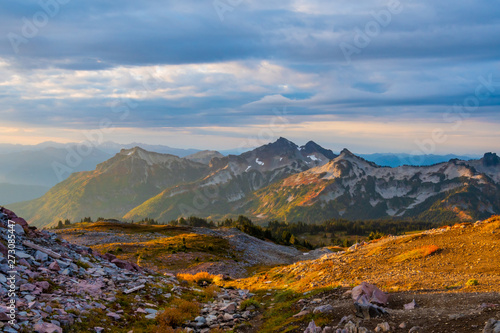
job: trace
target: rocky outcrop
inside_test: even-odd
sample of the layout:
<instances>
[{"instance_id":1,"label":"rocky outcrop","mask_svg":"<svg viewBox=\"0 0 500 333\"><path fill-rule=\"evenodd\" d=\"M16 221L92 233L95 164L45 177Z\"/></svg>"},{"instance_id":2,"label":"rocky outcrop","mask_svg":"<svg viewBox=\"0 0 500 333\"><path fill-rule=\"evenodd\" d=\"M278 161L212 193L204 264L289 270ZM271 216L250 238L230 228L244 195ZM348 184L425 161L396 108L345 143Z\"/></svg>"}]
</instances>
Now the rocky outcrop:
<instances>
[{"instance_id":1,"label":"rocky outcrop","mask_svg":"<svg viewBox=\"0 0 500 333\"><path fill-rule=\"evenodd\" d=\"M7 256L4 250L0 255L0 296L2 304L10 304L13 299L16 305L15 314L6 307L0 307L0 324L6 332L22 330L33 332L62 332L64 327L83 321L78 314L84 316L94 309L108 310L109 306L116 300L116 295L139 284L158 282L168 286L178 282L172 278L155 278L144 273L137 265L126 262L111 262L86 247L75 245L60 239L57 235L28 226L25 220L6 208L0 208L0 227L2 248L8 245L15 255L16 260ZM15 281L18 291L15 296L11 294L11 281ZM13 237L9 223L9 219L21 228L14 228ZM13 243L8 243L9 239L14 239Z\"/></svg>"},{"instance_id":2,"label":"rocky outcrop","mask_svg":"<svg viewBox=\"0 0 500 333\"><path fill-rule=\"evenodd\" d=\"M213 302L209 302L203 305L200 316L196 317L194 321L186 323L186 326L197 332L203 333L208 332L212 329L218 329L227 330L232 329L237 325L250 320L255 317L259 313L254 305L245 306L243 302L255 295L246 290L222 290Z\"/></svg>"},{"instance_id":3,"label":"rocky outcrop","mask_svg":"<svg viewBox=\"0 0 500 333\"><path fill-rule=\"evenodd\" d=\"M150 299L168 299L172 297L180 297L185 292L204 292L200 290L182 286L173 275L167 274L161 276L134 263L118 259L110 253L102 255L85 246L76 245L60 238L56 234L29 227L25 221L10 210L0 207L0 290L0 303L8 305L12 299L15 305L15 311L6 306L0 306L0 328L5 332L25 331L43 333L62 333L67 326L79 325L96 311L104 314L108 321L124 323L126 316L132 316L146 320L154 320L160 307ZM231 328L239 323L250 320L257 314L253 306L241 306L242 302L254 295L247 291L222 289L216 296L216 300L203 305L200 316L194 321L185 324L188 330L196 332L206 332L212 328ZM117 299L129 294L136 310L126 314ZM15 296L10 295L11 277L18 289ZM9 250L15 250L16 261L12 263L7 256ZM102 326L90 328L96 332L106 331ZM14 245L9 245L8 239L14 239ZM18 228L9 227L15 221Z\"/></svg>"}]
</instances>

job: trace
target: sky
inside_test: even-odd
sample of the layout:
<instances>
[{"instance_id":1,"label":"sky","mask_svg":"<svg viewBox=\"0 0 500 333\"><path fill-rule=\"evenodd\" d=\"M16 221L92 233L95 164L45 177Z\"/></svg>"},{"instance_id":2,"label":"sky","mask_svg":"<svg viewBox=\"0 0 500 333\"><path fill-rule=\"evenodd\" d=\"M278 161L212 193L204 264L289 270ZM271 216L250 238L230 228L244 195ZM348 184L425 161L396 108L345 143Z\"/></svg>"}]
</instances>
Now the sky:
<instances>
[{"instance_id":1,"label":"sky","mask_svg":"<svg viewBox=\"0 0 500 333\"><path fill-rule=\"evenodd\" d=\"M312 140L336 152L345 147L359 153L400 152L420 154L500 152L500 0L420 0L359 1L345 0L185 0L181 1L129 0L39 0L0 1L0 143L36 144L44 141L77 142L88 140L161 144L182 148L223 149L258 146L283 136L299 144Z\"/></svg>"}]
</instances>

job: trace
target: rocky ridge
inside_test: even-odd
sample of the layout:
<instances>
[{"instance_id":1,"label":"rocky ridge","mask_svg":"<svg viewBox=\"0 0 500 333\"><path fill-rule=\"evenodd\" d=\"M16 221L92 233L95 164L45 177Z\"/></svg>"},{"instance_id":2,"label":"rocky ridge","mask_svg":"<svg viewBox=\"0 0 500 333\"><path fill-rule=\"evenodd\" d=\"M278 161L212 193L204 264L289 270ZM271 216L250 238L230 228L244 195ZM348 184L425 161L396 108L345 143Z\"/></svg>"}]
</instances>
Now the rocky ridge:
<instances>
[{"instance_id":1,"label":"rocky ridge","mask_svg":"<svg viewBox=\"0 0 500 333\"><path fill-rule=\"evenodd\" d=\"M4 332L14 333L23 331L45 333L79 332L83 331L102 332L112 332L111 327L126 329L146 320L147 327L155 328L155 319L161 308L168 305L169 300L181 297L185 293L203 293L199 289L183 285L172 274L161 275L130 262L118 259L112 254L101 255L88 247L72 244L53 233L30 226L13 212L4 208L0 208L0 228L2 232L0 244L0 298L5 305L0 305L0 329ZM232 327L241 322L251 319L255 314L249 310L240 311L238 307L243 300L251 296L248 291L238 290L221 290L214 301L202 306L201 316L191 323L186 323L187 331L198 332L207 332L210 327ZM15 263L9 268L8 256L9 220L15 222L12 233L15 237ZM101 319L95 326L88 327L86 322L97 316ZM10 296L12 276L14 276L16 291L15 297ZM7 306L12 298L15 303L15 313ZM11 315L16 318L13 322Z\"/></svg>"}]
</instances>

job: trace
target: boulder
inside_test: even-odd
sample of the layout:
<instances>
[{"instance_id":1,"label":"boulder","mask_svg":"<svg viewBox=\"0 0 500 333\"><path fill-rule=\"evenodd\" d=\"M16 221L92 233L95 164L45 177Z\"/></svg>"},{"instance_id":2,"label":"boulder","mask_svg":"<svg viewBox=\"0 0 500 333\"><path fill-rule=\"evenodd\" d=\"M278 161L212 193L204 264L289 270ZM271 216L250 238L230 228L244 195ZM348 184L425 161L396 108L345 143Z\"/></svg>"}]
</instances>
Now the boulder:
<instances>
[{"instance_id":1,"label":"boulder","mask_svg":"<svg viewBox=\"0 0 500 333\"><path fill-rule=\"evenodd\" d=\"M22 227L23 231L26 231L24 232L28 233L30 232L29 225L24 219L16 216L16 217L10 219L13 221L18 225Z\"/></svg>"},{"instance_id":2,"label":"boulder","mask_svg":"<svg viewBox=\"0 0 500 333\"><path fill-rule=\"evenodd\" d=\"M314 314L319 313L325 313L333 311L334 307L329 304L321 306L314 308L313 312Z\"/></svg>"},{"instance_id":3,"label":"boulder","mask_svg":"<svg viewBox=\"0 0 500 333\"><path fill-rule=\"evenodd\" d=\"M49 269L53 271L59 271L60 269L60 267L58 263L56 262L58 261L56 261L52 262L49 266Z\"/></svg>"},{"instance_id":4,"label":"boulder","mask_svg":"<svg viewBox=\"0 0 500 333\"><path fill-rule=\"evenodd\" d=\"M15 224L13 229L16 234L19 235L25 235L25 232L22 226L18 224Z\"/></svg>"},{"instance_id":5,"label":"boulder","mask_svg":"<svg viewBox=\"0 0 500 333\"><path fill-rule=\"evenodd\" d=\"M384 322L379 324L378 324L376 328L375 327L375 332L389 332L391 329L390 325L386 322Z\"/></svg>"},{"instance_id":6,"label":"boulder","mask_svg":"<svg viewBox=\"0 0 500 333\"><path fill-rule=\"evenodd\" d=\"M8 321L12 319L9 316L9 309L5 306L0 306L0 321Z\"/></svg>"},{"instance_id":7,"label":"boulder","mask_svg":"<svg viewBox=\"0 0 500 333\"><path fill-rule=\"evenodd\" d=\"M117 266L117 267L128 270L134 272L136 271L141 272L141 268L137 265L127 261L119 259L115 259L110 262L114 264Z\"/></svg>"},{"instance_id":8,"label":"boulder","mask_svg":"<svg viewBox=\"0 0 500 333\"><path fill-rule=\"evenodd\" d=\"M0 212L1 212L8 216L7 217L8 219L13 220L15 218L17 218L17 215L13 212L3 207L1 209L0 207Z\"/></svg>"},{"instance_id":9,"label":"boulder","mask_svg":"<svg viewBox=\"0 0 500 333\"><path fill-rule=\"evenodd\" d=\"M40 333L61 333L63 332L62 328L52 323L40 322L42 323L39 323L35 324L33 328L35 332Z\"/></svg>"},{"instance_id":10,"label":"boulder","mask_svg":"<svg viewBox=\"0 0 500 333\"><path fill-rule=\"evenodd\" d=\"M355 302L363 304L367 304L369 303L376 304L384 306L388 304L388 295L382 291L374 285L364 282L362 284L352 289L352 297Z\"/></svg>"},{"instance_id":11,"label":"boulder","mask_svg":"<svg viewBox=\"0 0 500 333\"><path fill-rule=\"evenodd\" d=\"M322 333L322 329L315 324L314 320L312 320L309 324L304 333Z\"/></svg>"},{"instance_id":12,"label":"boulder","mask_svg":"<svg viewBox=\"0 0 500 333\"><path fill-rule=\"evenodd\" d=\"M32 291L37 287L33 284L27 283L20 285L20 291Z\"/></svg>"},{"instance_id":13,"label":"boulder","mask_svg":"<svg viewBox=\"0 0 500 333\"><path fill-rule=\"evenodd\" d=\"M111 318L116 320L120 320L121 318L122 317L118 314L113 312L108 312L106 315Z\"/></svg>"},{"instance_id":14,"label":"boulder","mask_svg":"<svg viewBox=\"0 0 500 333\"><path fill-rule=\"evenodd\" d=\"M102 256L102 257L107 260L111 262L116 259L118 258L114 255L110 253L107 253Z\"/></svg>"},{"instance_id":15,"label":"boulder","mask_svg":"<svg viewBox=\"0 0 500 333\"><path fill-rule=\"evenodd\" d=\"M354 303L357 312L356 315L357 316L364 319L369 319L383 316L383 315L387 314L387 311L383 308L371 303L366 304L356 303L358 302Z\"/></svg>"},{"instance_id":16,"label":"boulder","mask_svg":"<svg viewBox=\"0 0 500 333\"><path fill-rule=\"evenodd\" d=\"M482 332L483 333L500 333L500 321L492 318L490 319L489 319L484 328Z\"/></svg>"},{"instance_id":17,"label":"boulder","mask_svg":"<svg viewBox=\"0 0 500 333\"><path fill-rule=\"evenodd\" d=\"M230 303L227 305L222 308L221 307L221 311L228 313L233 313L235 312L237 308L235 303Z\"/></svg>"},{"instance_id":18,"label":"boulder","mask_svg":"<svg viewBox=\"0 0 500 333\"><path fill-rule=\"evenodd\" d=\"M404 304L404 309L407 310L412 310L416 308L417 306L416 302L415 301L414 299L413 301L407 304Z\"/></svg>"},{"instance_id":19,"label":"boulder","mask_svg":"<svg viewBox=\"0 0 500 333\"><path fill-rule=\"evenodd\" d=\"M298 313L292 316L295 318L301 317L309 314L311 312L308 310L305 310L301 311Z\"/></svg>"},{"instance_id":20,"label":"boulder","mask_svg":"<svg viewBox=\"0 0 500 333\"><path fill-rule=\"evenodd\" d=\"M50 285L48 281L37 281L39 282L35 282L35 285L40 288L44 291L50 288Z\"/></svg>"},{"instance_id":21,"label":"boulder","mask_svg":"<svg viewBox=\"0 0 500 333\"><path fill-rule=\"evenodd\" d=\"M37 250L35 254L35 259L40 262L44 262L48 260L48 256L47 254L42 252L38 250Z\"/></svg>"}]
</instances>

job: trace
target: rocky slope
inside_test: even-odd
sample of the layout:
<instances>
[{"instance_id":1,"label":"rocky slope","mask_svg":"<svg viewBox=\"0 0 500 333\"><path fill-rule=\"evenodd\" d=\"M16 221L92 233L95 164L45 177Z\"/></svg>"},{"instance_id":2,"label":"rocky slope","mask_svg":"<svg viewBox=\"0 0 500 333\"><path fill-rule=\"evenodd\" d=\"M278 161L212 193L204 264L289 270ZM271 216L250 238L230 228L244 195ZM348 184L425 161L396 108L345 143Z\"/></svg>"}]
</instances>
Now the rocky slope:
<instances>
[{"instance_id":1,"label":"rocky slope","mask_svg":"<svg viewBox=\"0 0 500 333\"><path fill-rule=\"evenodd\" d=\"M500 290L499 259L496 251L500 235L500 221L498 217L472 224L462 224L407 236L393 237L356 245L344 252L326 254L312 261L302 261L260 272L246 279L226 281L211 275L176 277L170 274L160 274L109 253L102 254L86 246L77 245L45 230L38 230L9 210L0 207L0 328L5 332L36 332L40 333L79 332L154 332L195 332L204 333L229 331L241 333L294 332L340 333L347 332L415 332L464 333L474 332L495 333L500 326ZM155 240L174 232L160 225L156 235L146 228L141 234L125 232L117 221L110 225L101 224L79 232L88 233L81 241L102 241L103 237L125 246L131 235L142 241ZM351 289L361 281L375 283L388 294L386 304L381 294L376 296L384 310L377 314L356 310L356 288ZM259 257L259 248L267 252L263 244L230 230L220 232L206 229L194 229L212 237L223 238L240 246L239 251L246 255ZM293 257L294 249L277 247L275 255ZM15 261L8 257L9 243L15 251ZM17 288L16 295L9 295L13 279ZM16 306L13 313L8 306L12 298ZM181 238L190 230L179 230ZM429 252L418 250L430 247L434 250ZM214 280L219 286L209 285ZM69 232L75 240L79 237ZM15 320L9 318L15 312Z\"/></svg>"},{"instance_id":2,"label":"rocky slope","mask_svg":"<svg viewBox=\"0 0 500 333\"><path fill-rule=\"evenodd\" d=\"M290 288L302 291L334 285L348 285L362 280L385 286L389 290L412 289L410 290L445 289L450 286L459 289L467 289L466 282L470 279L477 279L480 284L474 287L474 291L499 291L500 281L500 259L497 254L500 237L500 217L494 217L488 220L471 223L464 223L449 227L444 227L406 236L389 236L376 241L354 245L345 252L341 252L326 254L317 260L301 262L274 270L272 274L281 277L269 284L269 287L278 287L288 276L294 280L288 284ZM260 275L241 282L258 287L265 278Z\"/></svg>"},{"instance_id":3,"label":"rocky slope","mask_svg":"<svg viewBox=\"0 0 500 333\"><path fill-rule=\"evenodd\" d=\"M242 308L240 304L253 295L247 291L235 289L229 290L219 289L203 290L198 287L179 282L175 276L167 274L161 275L130 262L118 259L109 253L102 255L88 247L72 244L47 231L38 230L11 211L0 207L0 300L0 330L11 333L20 332L54 333L71 332L168 332L170 326L162 322L163 309L170 313L183 304L188 304L195 314L186 321L180 321L177 325L186 327L186 332L208 332L212 328L230 329L239 324L250 320L257 315L254 308ZM10 258L8 253L11 248L16 255Z\"/></svg>"},{"instance_id":4,"label":"rocky slope","mask_svg":"<svg viewBox=\"0 0 500 333\"><path fill-rule=\"evenodd\" d=\"M498 243L500 239L500 217L494 217L488 220L471 223L464 223L407 236L389 237L367 243L357 244L344 252L327 254L317 260L300 262L287 266L275 268L241 280L226 282L226 286L245 288L260 295L260 299L268 308L259 332L285 331L290 332L317 332L322 333L337 332L434 332L445 333L494 332L500 328L500 260L497 254ZM363 311L356 311L354 292L350 289L364 281L375 284L388 294L388 303L383 305L383 314L367 316ZM309 325L314 318L316 325Z\"/></svg>"}]
</instances>

